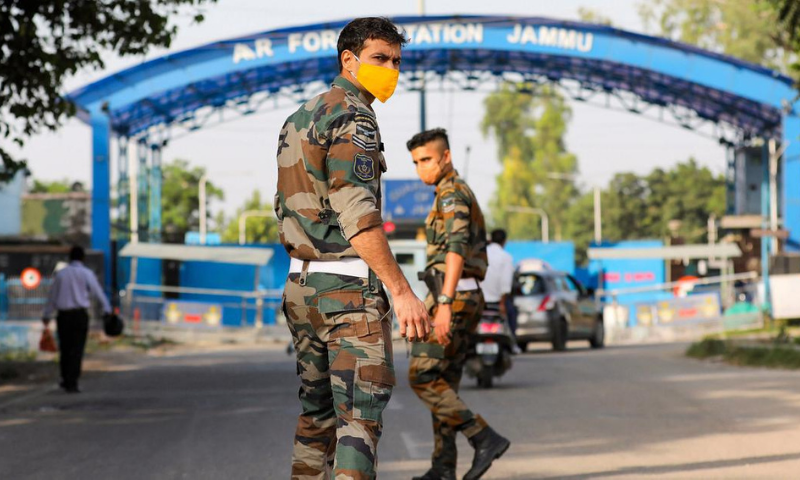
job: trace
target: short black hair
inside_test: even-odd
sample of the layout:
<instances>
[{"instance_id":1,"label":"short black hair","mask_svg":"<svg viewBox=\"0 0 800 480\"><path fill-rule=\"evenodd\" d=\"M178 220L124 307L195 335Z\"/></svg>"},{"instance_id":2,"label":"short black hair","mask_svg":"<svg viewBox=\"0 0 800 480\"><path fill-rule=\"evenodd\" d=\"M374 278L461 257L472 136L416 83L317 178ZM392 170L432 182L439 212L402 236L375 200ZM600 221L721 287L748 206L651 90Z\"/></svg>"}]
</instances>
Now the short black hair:
<instances>
[{"instance_id":1,"label":"short black hair","mask_svg":"<svg viewBox=\"0 0 800 480\"><path fill-rule=\"evenodd\" d=\"M403 32L401 32L395 24L385 17L363 17L352 20L343 28L338 37L337 48L338 55L337 60L340 73L344 67L341 60L343 51L348 50L359 56L364 47L365 42L368 40L380 39L385 41L391 45L398 45L402 46L406 45L408 41Z\"/></svg>"},{"instance_id":2,"label":"short black hair","mask_svg":"<svg viewBox=\"0 0 800 480\"><path fill-rule=\"evenodd\" d=\"M436 140L440 140L444 143L445 149L450 149L448 136L446 130L442 128L434 128L436 129L427 130L414 135L406 144L409 151L411 151L428 143Z\"/></svg>"},{"instance_id":3,"label":"short black hair","mask_svg":"<svg viewBox=\"0 0 800 480\"><path fill-rule=\"evenodd\" d=\"M74 245L70 250L69 255L69 261L83 261L85 258L85 252L84 248L78 245Z\"/></svg>"},{"instance_id":4,"label":"short black hair","mask_svg":"<svg viewBox=\"0 0 800 480\"><path fill-rule=\"evenodd\" d=\"M501 229L495 229L490 234L491 238L491 242L501 245L504 245L507 239L507 234L505 230Z\"/></svg>"}]
</instances>

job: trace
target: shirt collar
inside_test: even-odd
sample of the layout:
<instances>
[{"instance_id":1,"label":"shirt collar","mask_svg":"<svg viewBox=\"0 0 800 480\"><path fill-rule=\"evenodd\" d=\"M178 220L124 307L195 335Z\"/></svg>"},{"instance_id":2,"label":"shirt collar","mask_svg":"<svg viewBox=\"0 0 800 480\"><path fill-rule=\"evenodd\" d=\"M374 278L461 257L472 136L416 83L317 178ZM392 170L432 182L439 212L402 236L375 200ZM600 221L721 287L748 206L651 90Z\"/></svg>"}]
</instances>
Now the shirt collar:
<instances>
[{"instance_id":1,"label":"shirt collar","mask_svg":"<svg viewBox=\"0 0 800 480\"><path fill-rule=\"evenodd\" d=\"M454 167L451 171L446 174L437 182L436 187L436 193L438 193L442 186L447 182L453 180L458 177L458 173Z\"/></svg>"},{"instance_id":2,"label":"shirt collar","mask_svg":"<svg viewBox=\"0 0 800 480\"><path fill-rule=\"evenodd\" d=\"M351 82L339 74L333 81L332 86L337 86L354 95L368 108L372 110L371 106L361 91Z\"/></svg>"}]
</instances>

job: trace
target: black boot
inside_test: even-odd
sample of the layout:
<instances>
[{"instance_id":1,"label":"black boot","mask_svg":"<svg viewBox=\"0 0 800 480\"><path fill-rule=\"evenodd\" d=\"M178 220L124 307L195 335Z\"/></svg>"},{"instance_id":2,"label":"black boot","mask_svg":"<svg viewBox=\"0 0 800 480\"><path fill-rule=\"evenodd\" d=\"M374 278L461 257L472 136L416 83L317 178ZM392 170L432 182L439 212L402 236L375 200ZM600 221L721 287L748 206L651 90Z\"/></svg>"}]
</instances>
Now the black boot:
<instances>
[{"instance_id":1,"label":"black boot","mask_svg":"<svg viewBox=\"0 0 800 480\"><path fill-rule=\"evenodd\" d=\"M450 470L442 471L431 468L426 473L421 476L416 476L411 479L414 480L456 480L455 470Z\"/></svg>"},{"instance_id":2,"label":"black boot","mask_svg":"<svg viewBox=\"0 0 800 480\"><path fill-rule=\"evenodd\" d=\"M493 461L501 456L506 452L510 445L510 441L497 433L491 427L487 427L482 431L468 440L475 450L472 466L463 478L465 480L478 480L490 467Z\"/></svg>"}]
</instances>

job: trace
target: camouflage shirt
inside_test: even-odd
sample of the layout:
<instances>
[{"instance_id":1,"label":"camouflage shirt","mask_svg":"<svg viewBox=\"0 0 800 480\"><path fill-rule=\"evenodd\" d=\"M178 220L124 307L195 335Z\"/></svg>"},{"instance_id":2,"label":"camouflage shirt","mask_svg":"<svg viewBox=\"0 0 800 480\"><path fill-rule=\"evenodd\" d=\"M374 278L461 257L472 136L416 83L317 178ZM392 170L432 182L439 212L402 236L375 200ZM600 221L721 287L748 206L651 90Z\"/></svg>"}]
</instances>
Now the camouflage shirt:
<instances>
[{"instance_id":1,"label":"camouflage shirt","mask_svg":"<svg viewBox=\"0 0 800 480\"><path fill-rule=\"evenodd\" d=\"M448 252L456 253L465 259L462 278L484 279L488 263L486 249L487 245L484 218L478 202L469 186L459 177L457 172L453 170L442 178L436 186L436 195L432 209L426 221L427 247L427 266L445 272L445 257Z\"/></svg>"},{"instance_id":2,"label":"camouflage shirt","mask_svg":"<svg viewBox=\"0 0 800 480\"><path fill-rule=\"evenodd\" d=\"M366 229L382 224L380 205L380 176L386 169L380 134L374 112L358 89L340 75L334 81L330 90L308 101L289 117L280 132L277 156L278 168L278 186L274 202L281 242L291 257L306 260L332 260L358 256L349 241L353 236Z\"/></svg>"}]
</instances>

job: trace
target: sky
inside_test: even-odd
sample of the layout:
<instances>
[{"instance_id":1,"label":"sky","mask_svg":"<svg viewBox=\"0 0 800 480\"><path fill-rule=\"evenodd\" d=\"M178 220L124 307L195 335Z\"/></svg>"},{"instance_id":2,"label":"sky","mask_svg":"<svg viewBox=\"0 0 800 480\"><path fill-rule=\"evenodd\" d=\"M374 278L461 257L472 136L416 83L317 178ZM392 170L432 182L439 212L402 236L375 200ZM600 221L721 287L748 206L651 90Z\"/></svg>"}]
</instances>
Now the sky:
<instances>
[{"instance_id":1,"label":"sky","mask_svg":"<svg viewBox=\"0 0 800 480\"><path fill-rule=\"evenodd\" d=\"M580 170L579 183L582 187L605 186L614 174L620 172L646 173L657 167L667 168L692 156L718 174L724 172L725 152L716 141L679 128L654 122L632 114L571 101L573 114L566 138L566 148L577 156ZM206 168L212 182L224 190L225 199L209 205L212 216L221 210L231 216L257 188L264 198L271 200L278 180L275 159L278 131L292 109L284 108L248 116L243 119L200 130L172 141L162 154L165 163L179 158ZM419 0L383 2L305 0L301 2L266 2L262 0L219 0L217 4L204 7L205 23L192 25L189 13L177 19L180 30L169 52L179 51L214 41L282 27L371 15L417 15ZM445 127L449 132L454 164L464 174L466 149L470 148L468 172L470 183L482 205L487 206L495 190L495 177L501 170L493 138L483 138L479 128L485 94L470 92L428 92L427 127ZM633 31L644 31L636 7L640 0L577 0L543 1L493 0L490 8L486 1L462 0L458 2L428 0L425 4L426 14L503 14L577 20L579 7L587 7L610 17L616 27ZM34 178L45 180L80 180L91 186L91 133L89 127L73 118L55 133L44 133L30 139L23 148L9 150L28 160ZM418 94L399 92L385 104L374 104L385 145L389 169L384 179L415 178L413 167L404 142L419 130ZM112 54L105 55L106 69L102 71L81 71L67 82L65 92L75 89L112 73L164 54L166 50L154 50L145 57L120 58Z\"/></svg>"}]
</instances>

